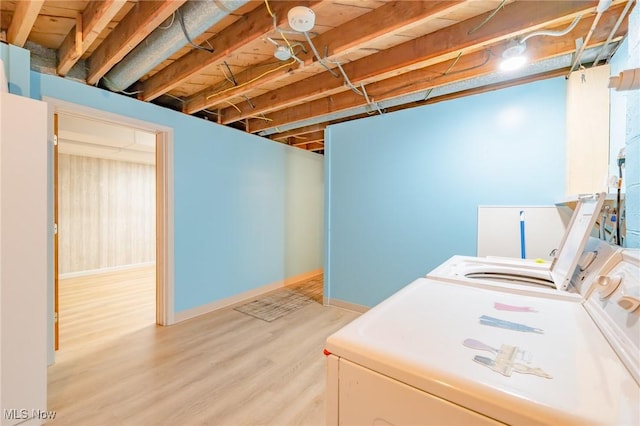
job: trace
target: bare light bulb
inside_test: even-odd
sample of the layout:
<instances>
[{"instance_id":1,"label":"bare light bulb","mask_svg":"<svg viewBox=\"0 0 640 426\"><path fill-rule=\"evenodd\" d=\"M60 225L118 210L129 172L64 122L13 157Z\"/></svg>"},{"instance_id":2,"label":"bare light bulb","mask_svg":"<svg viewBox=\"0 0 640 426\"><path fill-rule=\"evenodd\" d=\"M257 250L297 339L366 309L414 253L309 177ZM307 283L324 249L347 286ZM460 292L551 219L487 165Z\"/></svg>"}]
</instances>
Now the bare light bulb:
<instances>
[{"instance_id":1,"label":"bare light bulb","mask_svg":"<svg viewBox=\"0 0 640 426\"><path fill-rule=\"evenodd\" d=\"M516 40L512 40L509 44L507 48L503 51L502 56L503 60L500 64L500 69L504 71L512 71L522 67L526 64L527 60L526 56L523 55L526 49L526 44L523 42L519 42Z\"/></svg>"},{"instance_id":2,"label":"bare light bulb","mask_svg":"<svg viewBox=\"0 0 640 426\"><path fill-rule=\"evenodd\" d=\"M506 59L504 58L500 64L500 69L504 71L512 71L521 68L526 64L527 60L526 56L517 56Z\"/></svg>"}]
</instances>

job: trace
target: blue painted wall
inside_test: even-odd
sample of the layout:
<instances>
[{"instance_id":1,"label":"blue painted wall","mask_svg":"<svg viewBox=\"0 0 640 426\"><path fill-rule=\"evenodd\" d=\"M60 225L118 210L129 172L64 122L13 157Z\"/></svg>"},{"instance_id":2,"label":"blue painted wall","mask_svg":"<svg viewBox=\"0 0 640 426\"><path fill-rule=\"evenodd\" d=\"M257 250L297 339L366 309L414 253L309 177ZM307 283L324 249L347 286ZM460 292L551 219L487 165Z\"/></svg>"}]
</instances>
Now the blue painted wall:
<instances>
[{"instance_id":1,"label":"blue painted wall","mask_svg":"<svg viewBox=\"0 0 640 426\"><path fill-rule=\"evenodd\" d=\"M565 81L562 77L492 92L331 126L327 129L325 159L326 241L325 264L325 297L366 306L373 306L419 276L423 275L454 254L476 255L477 205L551 205L563 197L565 166Z\"/></svg>"},{"instance_id":2,"label":"blue painted wall","mask_svg":"<svg viewBox=\"0 0 640 426\"><path fill-rule=\"evenodd\" d=\"M30 51L2 43L0 43L0 56L3 62L6 80L8 81L8 91L13 94L21 96L30 97L30 83L29 79Z\"/></svg>"},{"instance_id":3,"label":"blue painted wall","mask_svg":"<svg viewBox=\"0 0 640 426\"><path fill-rule=\"evenodd\" d=\"M174 128L175 308L176 313L225 298L322 267L322 251L321 238L309 239L307 235L299 234L288 220L296 209L292 207L308 201L310 194L316 194L315 206L321 206L308 213L316 216L306 223L318 234L322 233L323 157L311 153L293 152L299 150L233 129L70 80L29 71L30 65L28 51L12 46L3 45L0 51L11 84L37 99L48 97ZM286 183L292 180L305 181L307 188Z\"/></svg>"},{"instance_id":4,"label":"blue painted wall","mask_svg":"<svg viewBox=\"0 0 640 426\"><path fill-rule=\"evenodd\" d=\"M626 158L625 166L623 173L625 194L626 222L626 237L624 243L625 247L640 248L640 90L625 91L619 92L611 90L611 123L612 138L615 134L617 146L624 146ZM629 17L629 32L627 38L616 52L611 62L611 75L617 75L622 71L640 67L640 8L635 7ZM619 172L616 166L610 173L617 176ZM612 163L614 163L618 152L612 152Z\"/></svg>"},{"instance_id":5,"label":"blue painted wall","mask_svg":"<svg viewBox=\"0 0 640 426\"><path fill-rule=\"evenodd\" d=\"M304 237L287 242L286 223L287 203L294 203L303 194L302 190L286 192L286 181L297 176L288 176L287 164L292 161L301 163L296 168L296 173L303 174L322 157L312 154L295 156L289 153L293 148L233 129L109 92L57 77L33 72L31 90L34 98L46 96L171 127L174 131L175 265L175 311L179 312L228 297L305 272L322 267L322 249L320 245L307 246L303 263L300 259L300 252L287 250L288 245L305 244ZM315 167L316 172L310 179L320 185L316 192L322 194L321 168ZM315 215L320 218L323 212L319 208ZM319 218L317 228L321 229Z\"/></svg>"}]
</instances>

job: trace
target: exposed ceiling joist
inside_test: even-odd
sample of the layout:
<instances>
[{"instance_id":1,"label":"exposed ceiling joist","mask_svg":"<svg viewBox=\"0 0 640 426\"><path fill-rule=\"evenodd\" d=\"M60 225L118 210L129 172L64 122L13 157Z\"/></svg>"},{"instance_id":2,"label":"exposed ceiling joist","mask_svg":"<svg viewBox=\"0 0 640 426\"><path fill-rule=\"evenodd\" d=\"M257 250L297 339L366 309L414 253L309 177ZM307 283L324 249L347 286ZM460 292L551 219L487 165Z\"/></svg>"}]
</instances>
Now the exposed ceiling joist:
<instances>
[{"instance_id":1,"label":"exposed ceiling joist","mask_svg":"<svg viewBox=\"0 0 640 426\"><path fill-rule=\"evenodd\" d=\"M369 96L379 102L414 93L422 92L437 87L467 79L471 77L495 73L498 68L502 52L507 47L507 43L502 42L483 51L476 51L453 60L436 64L394 77L372 83L366 87ZM253 133L295 122L367 105L365 98L351 91L344 92L307 103L304 108L292 108L275 111L267 116L268 121L255 119L249 121L247 130ZM589 32L594 17L583 19L569 34L554 38L552 43L546 37L535 37L527 40L527 53L531 62L572 52L575 48L575 39ZM624 5L617 5L604 13L601 20L607 24L596 29L591 38L590 47L603 44L607 38L610 26L617 18ZM627 32L626 23L623 23L614 36L619 37Z\"/></svg>"},{"instance_id":2,"label":"exposed ceiling joist","mask_svg":"<svg viewBox=\"0 0 640 426\"><path fill-rule=\"evenodd\" d=\"M44 4L44 0L25 0L17 2L10 26L7 31L7 39L8 43L21 47L24 46L29 34L31 31L41 9Z\"/></svg>"},{"instance_id":3,"label":"exposed ceiling joist","mask_svg":"<svg viewBox=\"0 0 640 426\"><path fill-rule=\"evenodd\" d=\"M289 138L290 142L289 144L294 146L307 145L312 143L316 143L324 141L324 131L317 131L315 132L306 134L292 137Z\"/></svg>"},{"instance_id":4,"label":"exposed ceiling joist","mask_svg":"<svg viewBox=\"0 0 640 426\"><path fill-rule=\"evenodd\" d=\"M467 53L504 39L535 30L552 22L562 22L570 20L578 14L593 11L596 2L532 2L524 1L506 5L498 14L478 29L473 31L481 23L486 20L489 13L478 16L453 25L344 65L343 68L353 84L357 85L378 79L395 75L455 57L462 49ZM301 91L312 94L329 95L344 90L340 81L326 71L308 79L293 84L286 87L252 99L253 108L244 105L239 108L226 108L222 110L221 122L227 124L243 119L251 115L261 114L287 107L299 101Z\"/></svg>"},{"instance_id":5,"label":"exposed ceiling joist","mask_svg":"<svg viewBox=\"0 0 640 426\"><path fill-rule=\"evenodd\" d=\"M131 96L246 131L253 132L291 146L323 152L325 129L328 125L476 93L565 73L579 55L586 66L597 57L608 63L628 31L629 15L638 4L636 0L539 0L306 0L233 0L102 0L98 1L27 0L0 2L0 37L30 49L33 70L86 79L86 83ZM522 69L506 73L497 70L508 43L522 48L523 37L538 34L525 40L529 61ZM312 10L296 9L310 23L309 40L288 21L288 12L295 6L311 6ZM149 66L130 74L126 68L141 49L149 53ZM171 33L173 46L167 50L156 36ZM122 91L131 86L146 91L128 94ZM555 30L554 36L540 36L539 30ZM211 44L215 53L205 52L200 43ZM193 21L202 18L204 23L191 31ZM580 40L590 40L583 50ZM84 58L82 69L74 64Z\"/></svg>"},{"instance_id":6,"label":"exposed ceiling joist","mask_svg":"<svg viewBox=\"0 0 640 426\"><path fill-rule=\"evenodd\" d=\"M280 133L271 139L284 140L296 136L300 136L305 135L309 133L314 133L320 131L324 132L326 125L324 123L318 124L306 126L285 132Z\"/></svg>"},{"instance_id":7,"label":"exposed ceiling joist","mask_svg":"<svg viewBox=\"0 0 640 426\"><path fill-rule=\"evenodd\" d=\"M390 2L381 7L330 30L314 38L313 43L326 54L328 58L347 53L390 33L410 28L429 19L436 17L445 11L454 9L462 1L436 1L426 2L405 1L401 2ZM236 76L239 86L222 89L206 89L190 97L187 101L183 111L192 114L203 109L226 102L243 95L256 86L282 79L289 73L300 68L299 63L295 60L281 64L272 64L270 59L263 66L252 68ZM301 53L297 56L308 66L317 60L310 49L305 53Z\"/></svg>"},{"instance_id":8,"label":"exposed ceiling joist","mask_svg":"<svg viewBox=\"0 0 640 426\"><path fill-rule=\"evenodd\" d=\"M306 151L307 150L310 151L315 152L323 150L325 149L324 143L311 143L305 146Z\"/></svg>"},{"instance_id":9,"label":"exposed ceiling joist","mask_svg":"<svg viewBox=\"0 0 640 426\"><path fill-rule=\"evenodd\" d=\"M103 0L99 1L91 1L85 10L80 14L77 22L81 23L81 28L77 25L70 31L60 47L58 54L58 60L57 73L62 76L66 75L73 66L81 57L122 8L127 4L127 0Z\"/></svg>"},{"instance_id":10,"label":"exposed ceiling joist","mask_svg":"<svg viewBox=\"0 0 640 426\"><path fill-rule=\"evenodd\" d=\"M210 38L207 42L214 48L212 53L196 49L185 55L168 66L160 72L152 76L143 82L140 87L142 100L149 101L171 90L202 70L207 67L221 61L233 51L253 41L257 40L273 31L273 21L266 6L262 5L251 12L245 17L226 30ZM276 23L280 25L286 22L286 11L300 2L283 1L274 3L272 11L280 20ZM318 2L305 2L309 4Z\"/></svg>"}]
</instances>

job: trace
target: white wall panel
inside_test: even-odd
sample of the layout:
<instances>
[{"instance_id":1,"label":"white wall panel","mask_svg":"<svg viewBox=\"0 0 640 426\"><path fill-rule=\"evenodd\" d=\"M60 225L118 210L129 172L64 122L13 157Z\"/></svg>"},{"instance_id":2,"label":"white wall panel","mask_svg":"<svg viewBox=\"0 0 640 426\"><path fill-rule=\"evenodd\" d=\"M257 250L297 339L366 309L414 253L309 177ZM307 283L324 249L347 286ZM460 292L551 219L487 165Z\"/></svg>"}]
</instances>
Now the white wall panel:
<instances>
[{"instance_id":1,"label":"white wall panel","mask_svg":"<svg viewBox=\"0 0 640 426\"><path fill-rule=\"evenodd\" d=\"M0 425L25 425L42 424L40 413L46 413L46 377L47 353L46 349L47 281L47 128L46 103L2 92L0 104L0 315L0 413Z\"/></svg>"}]
</instances>

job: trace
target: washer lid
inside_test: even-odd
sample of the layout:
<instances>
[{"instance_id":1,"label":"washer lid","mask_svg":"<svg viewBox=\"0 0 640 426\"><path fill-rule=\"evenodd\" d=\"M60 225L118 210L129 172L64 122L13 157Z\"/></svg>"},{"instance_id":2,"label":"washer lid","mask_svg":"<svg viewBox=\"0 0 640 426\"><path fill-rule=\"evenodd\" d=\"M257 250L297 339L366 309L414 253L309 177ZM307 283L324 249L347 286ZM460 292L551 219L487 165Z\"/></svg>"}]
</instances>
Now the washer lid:
<instances>
[{"instance_id":1,"label":"washer lid","mask_svg":"<svg viewBox=\"0 0 640 426\"><path fill-rule=\"evenodd\" d=\"M589 196L581 196L579 199L566 232L562 240L559 248L553 260L550 268L551 276L558 290L565 290L569 287L570 281L596 222L598 215L602 208L606 194L604 193L600 193Z\"/></svg>"}]
</instances>

